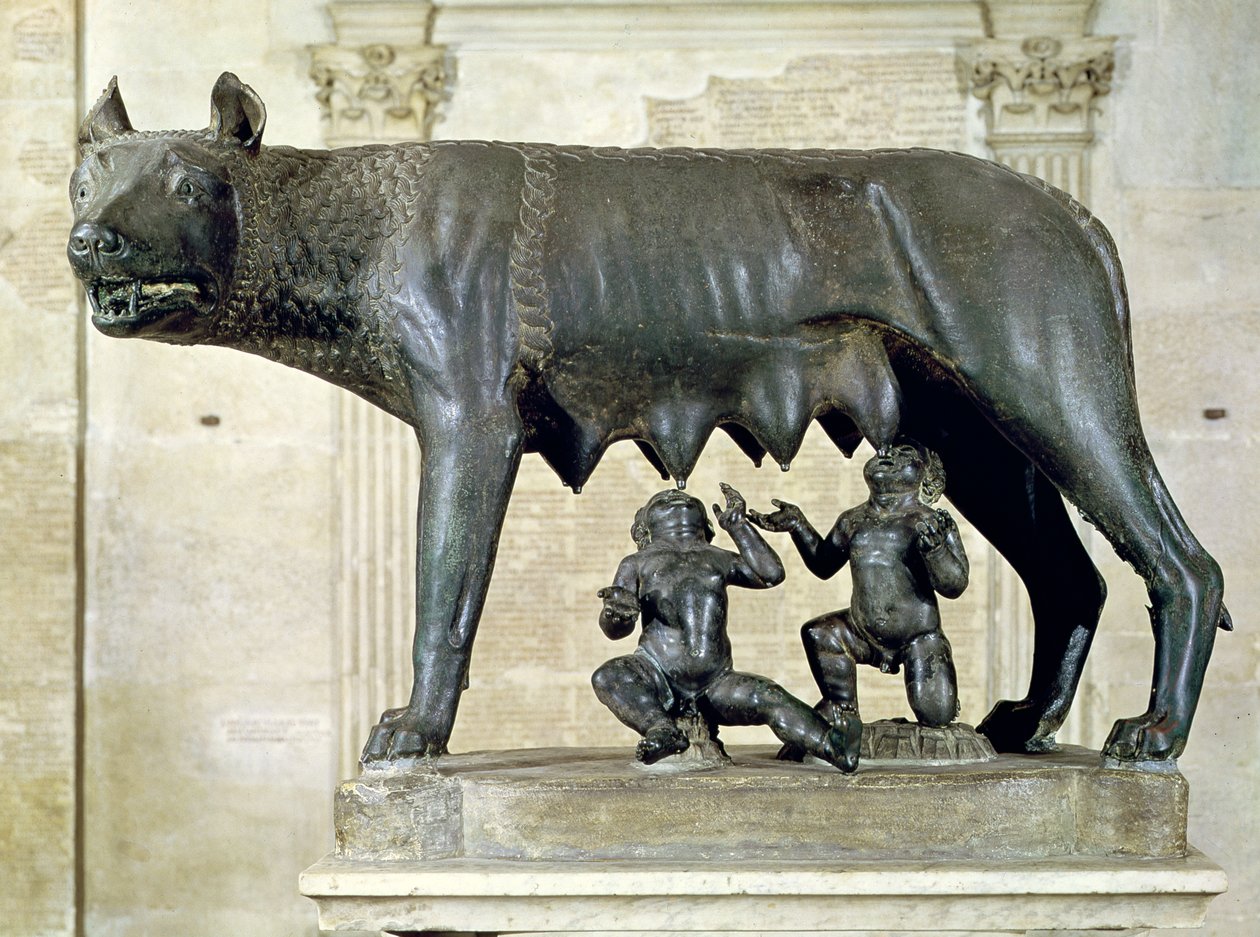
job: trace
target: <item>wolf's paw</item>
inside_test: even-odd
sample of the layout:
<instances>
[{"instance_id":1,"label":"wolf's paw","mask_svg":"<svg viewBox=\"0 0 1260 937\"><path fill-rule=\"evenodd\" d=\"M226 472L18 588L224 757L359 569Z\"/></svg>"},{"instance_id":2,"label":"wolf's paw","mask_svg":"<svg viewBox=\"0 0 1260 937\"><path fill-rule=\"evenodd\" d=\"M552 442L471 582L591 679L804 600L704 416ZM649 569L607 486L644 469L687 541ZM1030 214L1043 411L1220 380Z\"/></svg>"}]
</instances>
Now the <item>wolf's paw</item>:
<instances>
[{"instance_id":1,"label":"wolf's paw","mask_svg":"<svg viewBox=\"0 0 1260 937\"><path fill-rule=\"evenodd\" d=\"M1178 722L1170 719L1165 714L1149 712L1137 717L1117 720L1103 748L1103 756L1125 762L1167 762L1175 760L1184 749L1185 735Z\"/></svg>"},{"instance_id":2,"label":"wolf's paw","mask_svg":"<svg viewBox=\"0 0 1260 937\"><path fill-rule=\"evenodd\" d=\"M1014 701L1001 699L975 729L985 735L998 752L1037 753L1055 750L1054 730L1045 728L1043 708L1027 700Z\"/></svg>"},{"instance_id":3,"label":"wolf's paw","mask_svg":"<svg viewBox=\"0 0 1260 937\"><path fill-rule=\"evenodd\" d=\"M409 758L424 758L435 757L446 753L446 738L440 738L425 722L421 716L407 707L385 710L377 725L373 727L360 759L361 763L365 764Z\"/></svg>"}]
</instances>

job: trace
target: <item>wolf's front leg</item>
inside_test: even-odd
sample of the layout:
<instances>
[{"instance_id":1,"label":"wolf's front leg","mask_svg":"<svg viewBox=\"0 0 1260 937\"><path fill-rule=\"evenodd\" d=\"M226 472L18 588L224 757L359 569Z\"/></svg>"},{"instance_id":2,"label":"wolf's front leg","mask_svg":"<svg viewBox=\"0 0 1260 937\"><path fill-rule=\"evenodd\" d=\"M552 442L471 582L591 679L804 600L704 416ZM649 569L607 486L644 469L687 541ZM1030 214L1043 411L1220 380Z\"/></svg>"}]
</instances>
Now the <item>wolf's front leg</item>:
<instances>
[{"instance_id":1,"label":"wolf's front leg","mask_svg":"<svg viewBox=\"0 0 1260 937\"><path fill-rule=\"evenodd\" d=\"M424 434L417 545L417 623L413 647L414 685L408 706L387 711L372 731L362 755L363 762L444 755L461 693L465 687L473 642L492 569L500 531L519 463L522 432L515 412L488 415Z\"/></svg>"}]
</instances>

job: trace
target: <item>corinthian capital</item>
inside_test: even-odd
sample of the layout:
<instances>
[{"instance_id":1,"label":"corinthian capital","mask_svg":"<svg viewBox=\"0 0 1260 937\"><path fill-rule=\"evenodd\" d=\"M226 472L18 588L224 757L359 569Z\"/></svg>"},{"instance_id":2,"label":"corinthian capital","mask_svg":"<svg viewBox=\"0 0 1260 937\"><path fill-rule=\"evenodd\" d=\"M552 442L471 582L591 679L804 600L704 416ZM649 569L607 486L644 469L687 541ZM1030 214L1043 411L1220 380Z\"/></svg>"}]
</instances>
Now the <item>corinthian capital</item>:
<instances>
[{"instance_id":1,"label":"corinthian capital","mask_svg":"<svg viewBox=\"0 0 1260 937\"><path fill-rule=\"evenodd\" d=\"M1081 135L1085 143L1092 139L1093 101L1109 92L1114 68L1114 38L1092 37L1061 40L1046 35L1019 40L985 40L971 46L971 91L987 104L984 110L990 137L1017 134Z\"/></svg>"},{"instance_id":2,"label":"corinthian capital","mask_svg":"<svg viewBox=\"0 0 1260 937\"><path fill-rule=\"evenodd\" d=\"M401 48L385 44L376 44L356 49L329 46L317 47L313 52L311 75L318 86L316 97L322 107L327 122L326 141L332 147L374 142L391 142L426 139L430 132L434 106L441 98L445 80L444 49L432 46Z\"/></svg>"},{"instance_id":3,"label":"corinthian capital","mask_svg":"<svg viewBox=\"0 0 1260 937\"><path fill-rule=\"evenodd\" d=\"M384 0L345 0L330 5L338 43L312 47L311 75L318 87L316 98L324 111L326 143L334 147L367 143L428 139L434 116L434 106L441 100L446 79L445 48L430 44L432 4Z\"/></svg>"}]
</instances>

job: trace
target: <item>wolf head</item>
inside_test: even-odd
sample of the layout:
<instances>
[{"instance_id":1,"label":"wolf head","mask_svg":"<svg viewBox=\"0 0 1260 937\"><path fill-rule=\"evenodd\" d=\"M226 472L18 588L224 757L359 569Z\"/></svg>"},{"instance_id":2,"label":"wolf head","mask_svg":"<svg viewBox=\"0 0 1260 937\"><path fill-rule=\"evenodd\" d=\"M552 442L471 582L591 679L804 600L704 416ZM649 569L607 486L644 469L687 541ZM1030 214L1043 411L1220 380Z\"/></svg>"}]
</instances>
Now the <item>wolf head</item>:
<instances>
[{"instance_id":1,"label":"wolf head","mask_svg":"<svg viewBox=\"0 0 1260 937\"><path fill-rule=\"evenodd\" d=\"M181 345L205 340L231 287L241 233L241 214L232 178L242 162L258 152L265 119L265 107L255 92L230 73L221 75L211 95L211 124L206 130L144 133L133 130L114 79L85 119L78 134L82 162L71 178L70 192L75 218L67 249L71 266L88 293L95 327L109 336L149 338Z\"/></svg>"}]
</instances>

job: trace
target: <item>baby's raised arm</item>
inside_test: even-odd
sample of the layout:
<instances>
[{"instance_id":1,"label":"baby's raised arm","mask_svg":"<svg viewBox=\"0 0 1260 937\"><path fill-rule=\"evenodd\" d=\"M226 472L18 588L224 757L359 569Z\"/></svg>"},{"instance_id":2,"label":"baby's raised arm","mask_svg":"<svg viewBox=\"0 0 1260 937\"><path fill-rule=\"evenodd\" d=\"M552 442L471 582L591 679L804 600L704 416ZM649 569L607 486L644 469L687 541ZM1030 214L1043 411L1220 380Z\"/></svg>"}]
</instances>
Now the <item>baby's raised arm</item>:
<instances>
[{"instance_id":1,"label":"baby's raised arm","mask_svg":"<svg viewBox=\"0 0 1260 937\"><path fill-rule=\"evenodd\" d=\"M713 506L719 525L730 534L740 553L734 558L727 579L729 584L752 588L770 588L782 582L785 576L785 571L777 554L751 524L745 501L738 491L722 482L721 489L726 498L726 509Z\"/></svg>"},{"instance_id":2,"label":"baby's raised arm","mask_svg":"<svg viewBox=\"0 0 1260 937\"><path fill-rule=\"evenodd\" d=\"M944 510L937 510L923 518L916 524L917 544L925 563L933 589L946 598L957 598L966 588L969 578L969 565L957 526L950 514Z\"/></svg>"},{"instance_id":3,"label":"baby's raised arm","mask_svg":"<svg viewBox=\"0 0 1260 937\"><path fill-rule=\"evenodd\" d=\"M778 510L769 515L751 510L747 512L750 521L765 530L772 532L790 532L794 544L807 568L818 578L827 579L835 575L848 561L851 535L843 515L838 519L826 538L821 537L797 505L772 498L772 502Z\"/></svg>"}]
</instances>

